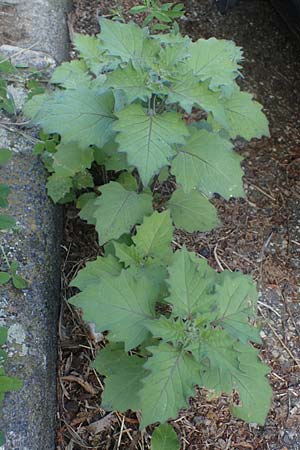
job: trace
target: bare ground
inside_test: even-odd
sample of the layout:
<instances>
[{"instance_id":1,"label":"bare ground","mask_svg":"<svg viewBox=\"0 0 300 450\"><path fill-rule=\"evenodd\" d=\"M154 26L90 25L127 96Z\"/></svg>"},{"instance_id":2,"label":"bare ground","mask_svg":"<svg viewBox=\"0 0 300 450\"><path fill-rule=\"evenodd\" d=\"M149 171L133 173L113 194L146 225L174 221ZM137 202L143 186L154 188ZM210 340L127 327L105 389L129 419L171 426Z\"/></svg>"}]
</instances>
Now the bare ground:
<instances>
[{"instance_id":1,"label":"bare ground","mask_svg":"<svg viewBox=\"0 0 300 450\"><path fill-rule=\"evenodd\" d=\"M188 409L181 412L180 417L173 423L181 439L181 449L240 450L244 449L263 450L295 450L300 448L300 395L299 386L300 364L299 344L300 328L300 224L299 220L300 202L300 101L300 48L267 0L243 0L228 16L221 16L208 0L186 0L186 17L181 23L182 31L194 38L214 36L234 40L244 48L245 56L242 85L244 89L250 91L263 104L270 123L271 137L246 143L237 140L237 149L244 157L246 200L215 200L224 225L211 233L176 233L176 246L184 243L192 250L205 257L216 270L240 270L251 275L257 280L260 291L259 319L263 327L261 356L272 368L270 379L274 393L272 405L265 428L246 424L231 417L226 396L211 402L201 389ZM147 433L140 435L137 430L138 421L134 414L109 414L101 409L102 379L88 366L96 347L93 334L84 327L78 314L69 307L66 300L73 293L67 284L88 259L92 259L101 252L97 245L94 231L79 220L71 206L66 211L65 239L63 246L63 299L59 332L61 340L59 380L60 424L58 431L57 450L67 450L87 448L98 450L129 449L149 449L149 437ZM110 15L116 3L108 0L74 0L74 10L69 19L71 31L93 34L99 32L97 15ZM126 10L136 2L117 2Z\"/></svg>"}]
</instances>

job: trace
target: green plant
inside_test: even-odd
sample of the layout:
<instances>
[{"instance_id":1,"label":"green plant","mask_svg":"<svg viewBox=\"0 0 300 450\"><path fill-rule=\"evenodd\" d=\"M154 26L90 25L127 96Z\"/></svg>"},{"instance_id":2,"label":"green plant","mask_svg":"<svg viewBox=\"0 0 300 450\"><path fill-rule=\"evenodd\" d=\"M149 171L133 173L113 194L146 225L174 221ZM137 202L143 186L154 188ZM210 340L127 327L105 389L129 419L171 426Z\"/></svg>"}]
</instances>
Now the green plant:
<instances>
[{"instance_id":1,"label":"green plant","mask_svg":"<svg viewBox=\"0 0 300 450\"><path fill-rule=\"evenodd\" d=\"M15 377L10 377L5 374L4 366L7 359L7 355L5 351L1 348L0 351L0 405L3 401L6 392L11 391L15 391L19 390L22 386L22 382ZM0 347L2 347L6 342L7 338L7 329L3 327L0 327ZM5 445L5 437L3 432L0 432L0 446Z\"/></svg>"},{"instance_id":2,"label":"green plant","mask_svg":"<svg viewBox=\"0 0 300 450\"><path fill-rule=\"evenodd\" d=\"M15 105L14 101L12 97L9 93L7 89L7 84L6 79L7 75L16 72L16 69L4 55L0 54L0 110L4 110L7 114L15 114Z\"/></svg>"},{"instance_id":3,"label":"green plant","mask_svg":"<svg viewBox=\"0 0 300 450\"><path fill-rule=\"evenodd\" d=\"M6 265L6 271L0 269L0 286L12 280L13 285L17 288L22 289L26 287L26 281L22 277L17 274L17 272L19 265L17 261L14 261L10 263L6 253L3 245L0 240L0 248L4 262ZM16 224L15 220L12 216L5 214L0 214L0 232L9 230L14 228ZM0 183L0 208L6 208L8 205L8 197L10 190L6 184ZM12 154L10 150L3 147L0 151L0 166L6 164L11 158Z\"/></svg>"},{"instance_id":4,"label":"green plant","mask_svg":"<svg viewBox=\"0 0 300 450\"><path fill-rule=\"evenodd\" d=\"M142 5L132 7L129 11L132 14L147 14L143 22L143 26L147 26L150 25L153 31L156 30L160 31L163 30L168 30L173 26L178 32L178 25L176 19L181 18L184 14L184 5L181 3L176 3L170 2L161 4L158 0L144 0Z\"/></svg>"},{"instance_id":5,"label":"green plant","mask_svg":"<svg viewBox=\"0 0 300 450\"><path fill-rule=\"evenodd\" d=\"M64 202L78 194L77 206L80 210L80 217L96 227L100 245L104 245L105 256L87 264L72 283L82 291L70 301L81 308L85 319L95 322L98 331L108 331L109 344L99 354L94 365L107 378L102 406L112 409L142 411L142 427L174 417L192 394L196 384L230 395L234 389L239 392L240 404L232 406L232 412L245 420L263 423L269 406L271 391L265 377L268 370L257 358L257 352L248 342L259 342L259 331L248 323L256 317L256 290L250 279L238 273L216 273L206 264L184 248L173 254L171 246L174 225L189 232L210 230L221 223L210 200L216 192L226 199L244 196L240 156L234 152L231 140L239 136L246 139L268 135L268 125L260 105L238 87L236 79L240 72L241 50L231 41L211 39L194 42L176 32L154 35L132 23L127 24L101 19L101 34L97 37L75 35L75 46L79 53L79 59L62 65L53 73L52 82L60 87L56 92L35 96L27 104L24 112L50 136L57 135L51 152L41 149L51 173L47 185L49 194L54 201ZM161 184L168 180L171 193L168 197L159 195ZM77 184L77 178L89 179L88 183ZM95 185L89 192L86 185L95 181Z\"/></svg>"},{"instance_id":6,"label":"green plant","mask_svg":"<svg viewBox=\"0 0 300 450\"><path fill-rule=\"evenodd\" d=\"M95 323L98 331L110 331L107 337L110 343L98 355L93 365L101 373L106 376L106 384L101 405L108 410L140 410L142 414L141 428L156 422L162 422L176 417L179 409L186 406L188 398L193 395L193 387L197 384L213 390L218 394L224 391L230 395L234 389L239 393L240 404L232 406L232 411L236 416L248 421L263 424L269 407L271 390L264 376L269 369L257 359L257 351L248 342L260 342L259 330L248 322L255 317L257 294L254 284L248 276L227 271L218 274L193 253L183 249L172 254L171 245L173 229L169 211L155 212L138 227L130 245L114 242L114 254L110 253L88 264L70 284L80 288L82 292L71 299L71 303L82 309L84 319Z\"/></svg>"}]
</instances>

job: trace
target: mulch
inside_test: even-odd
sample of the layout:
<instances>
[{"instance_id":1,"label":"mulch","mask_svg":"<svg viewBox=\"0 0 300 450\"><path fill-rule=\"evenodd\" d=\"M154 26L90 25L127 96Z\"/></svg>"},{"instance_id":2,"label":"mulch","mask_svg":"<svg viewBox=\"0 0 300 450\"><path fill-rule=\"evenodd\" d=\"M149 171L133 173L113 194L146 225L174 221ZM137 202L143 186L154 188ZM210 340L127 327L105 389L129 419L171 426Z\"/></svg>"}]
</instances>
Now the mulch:
<instances>
[{"instance_id":1,"label":"mulch","mask_svg":"<svg viewBox=\"0 0 300 450\"><path fill-rule=\"evenodd\" d=\"M222 227L209 233L185 233L178 231L175 237L176 246L186 245L189 249L206 258L216 270L239 270L252 275L257 282L260 291L259 310L259 321L262 326L261 358L272 368L269 378L274 392L272 405L265 427L247 424L230 416L228 398L209 399L204 390L199 389L188 409L181 411L178 419L172 422L181 438L181 449L240 450L244 449L263 450L297 450L300 444L300 396L299 387L300 365L300 311L299 304L300 282L300 126L300 47L267 0L242 0L237 7L225 16L220 15L210 0L186 0L186 17L181 22L182 31L195 39L212 36L234 40L244 48L245 60L241 85L263 104L270 123L271 137L249 142L236 140L236 149L244 158L246 199L225 201L219 197L214 200L222 220ZM135 414L108 413L101 408L101 394L104 380L89 366L99 345L94 332L83 323L78 312L68 305L67 299L76 292L68 284L85 262L101 254L94 229L78 219L76 209L70 205L65 212L65 234L62 250L63 263L62 272L63 295L59 331L60 342L59 391L59 425L57 435L57 450L77 450L87 448L98 450L132 449L149 449L150 435L146 432L142 434L138 431L138 421ZM70 32L99 33L98 16L125 13L136 1L115 2L104 0L74 0L73 12L69 17Z\"/></svg>"}]
</instances>

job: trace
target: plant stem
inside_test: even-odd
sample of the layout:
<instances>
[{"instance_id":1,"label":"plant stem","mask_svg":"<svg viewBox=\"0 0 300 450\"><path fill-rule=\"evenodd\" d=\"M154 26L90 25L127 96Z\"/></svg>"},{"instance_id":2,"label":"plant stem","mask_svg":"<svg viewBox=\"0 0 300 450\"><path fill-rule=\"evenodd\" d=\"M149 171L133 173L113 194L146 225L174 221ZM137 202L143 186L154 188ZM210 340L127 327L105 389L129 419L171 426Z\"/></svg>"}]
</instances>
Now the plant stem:
<instances>
[{"instance_id":1,"label":"plant stem","mask_svg":"<svg viewBox=\"0 0 300 450\"><path fill-rule=\"evenodd\" d=\"M10 270L10 264L8 259L6 253L2 244L0 244L0 248L4 258L9 270Z\"/></svg>"}]
</instances>

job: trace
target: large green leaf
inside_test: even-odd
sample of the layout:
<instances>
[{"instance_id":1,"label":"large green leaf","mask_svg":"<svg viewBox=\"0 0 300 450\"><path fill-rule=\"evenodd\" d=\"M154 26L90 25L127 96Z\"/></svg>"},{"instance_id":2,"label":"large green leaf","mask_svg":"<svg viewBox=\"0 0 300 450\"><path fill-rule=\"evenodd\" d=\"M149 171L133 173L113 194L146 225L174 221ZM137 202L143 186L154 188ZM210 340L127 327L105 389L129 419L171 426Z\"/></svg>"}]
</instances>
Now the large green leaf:
<instances>
[{"instance_id":1,"label":"large green leaf","mask_svg":"<svg viewBox=\"0 0 300 450\"><path fill-rule=\"evenodd\" d=\"M100 94L95 90L88 89L59 91L49 97L44 97L44 101L38 104L36 108L30 106L31 102L28 102L26 110L28 115L30 116L35 124L41 125L46 133L59 133L64 142L77 142L79 146L86 148L90 145L94 145L101 147L113 137L114 133L112 129L112 125L115 119L113 114L114 102L114 98L112 92L107 92Z\"/></svg>"},{"instance_id":2,"label":"large green leaf","mask_svg":"<svg viewBox=\"0 0 300 450\"><path fill-rule=\"evenodd\" d=\"M149 335L149 331L145 326L145 322L154 317L155 313L156 289L147 278L142 277L137 280L134 276L134 272L127 270L123 270L119 276L106 276L102 278L100 282L90 285L81 293L71 299L71 303L83 310L83 319L95 323L97 330L101 332L106 330L110 331L109 340L116 342L124 342L126 351L136 347L144 341Z\"/></svg>"},{"instance_id":3,"label":"large green leaf","mask_svg":"<svg viewBox=\"0 0 300 450\"><path fill-rule=\"evenodd\" d=\"M172 195L167 205L171 212L171 215L177 228L181 228L189 232L200 231L208 231L220 225L216 210L206 197L197 191L194 190L187 194L179 187Z\"/></svg>"},{"instance_id":4,"label":"large green leaf","mask_svg":"<svg viewBox=\"0 0 300 450\"><path fill-rule=\"evenodd\" d=\"M233 41L223 40L219 40L215 38L206 39L200 39L196 42L191 44L189 48L190 57L186 63L186 67L191 70L196 78L201 81L210 80L210 87L213 89L223 85L231 85L234 79L238 76L240 67L238 63L242 58L242 53L240 48L236 46Z\"/></svg>"},{"instance_id":5,"label":"large green leaf","mask_svg":"<svg viewBox=\"0 0 300 450\"><path fill-rule=\"evenodd\" d=\"M269 368L258 360L258 351L251 346L236 342L232 339L222 330L212 330L202 337L201 350L199 356L200 360L206 357L209 361L208 366L203 374L203 383L207 388L215 390L218 395L224 392L230 395L234 389L239 393L240 405L231 407L233 413L238 417L249 422L255 422L263 426L270 406L272 391L265 376L269 372Z\"/></svg>"},{"instance_id":6,"label":"large green leaf","mask_svg":"<svg viewBox=\"0 0 300 450\"><path fill-rule=\"evenodd\" d=\"M212 300L215 300L211 294L215 280L215 271L209 267L207 263L203 260L196 258L195 254L187 251L185 247L181 250L175 252L172 263L168 269L169 275L167 282L169 286L170 297L165 300L173 306L172 313L173 316L178 316L183 318L195 316L197 314L203 314L211 310Z\"/></svg>"},{"instance_id":7,"label":"large green leaf","mask_svg":"<svg viewBox=\"0 0 300 450\"><path fill-rule=\"evenodd\" d=\"M226 199L233 197L244 197L243 185L242 180L243 172L240 164L242 157L232 151L232 144L214 133L211 133L205 130L198 130L194 129L185 146L179 147L177 156L173 159L171 171L176 177L177 182L182 185L184 192L188 193L196 188L208 196L218 193Z\"/></svg>"},{"instance_id":8,"label":"large green leaf","mask_svg":"<svg viewBox=\"0 0 300 450\"><path fill-rule=\"evenodd\" d=\"M255 137L259 138L263 136L269 136L268 122L262 110L262 106L257 102L252 100L252 95L246 92L241 92L238 87L237 87L229 98L224 98L222 103L224 108L227 122L227 130L232 138L240 136L247 140L249 140Z\"/></svg>"},{"instance_id":9,"label":"large green leaf","mask_svg":"<svg viewBox=\"0 0 300 450\"><path fill-rule=\"evenodd\" d=\"M88 88L91 83L91 78L87 72L87 67L84 61L80 60L72 60L74 61L64 63L57 67L53 73L50 81L55 84L59 84L63 87L69 89L78 89L79 86Z\"/></svg>"},{"instance_id":10,"label":"large green leaf","mask_svg":"<svg viewBox=\"0 0 300 450\"><path fill-rule=\"evenodd\" d=\"M241 342L246 343L250 340L255 342L260 343L261 341L258 329L250 325L248 319L256 317L257 291L254 282L250 277L237 272L231 272L225 271L218 275L215 296L216 294L218 308L216 310L214 323L225 329L232 337L240 340Z\"/></svg>"},{"instance_id":11,"label":"large green leaf","mask_svg":"<svg viewBox=\"0 0 300 450\"><path fill-rule=\"evenodd\" d=\"M125 67L119 68L114 71L107 74L107 78L104 84L104 86L123 90L125 94L127 102L131 104L134 100L139 99L146 101L151 95L151 91L149 86L146 85L149 84L149 74L139 67L134 68L131 62Z\"/></svg>"},{"instance_id":12,"label":"large green leaf","mask_svg":"<svg viewBox=\"0 0 300 450\"><path fill-rule=\"evenodd\" d=\"M116 114L119 119L115 124L114 129L119 132L116 139L120 146L119 151L128 153L127 154L129 164L137 167L144 185L148 185L152 177L159 172L162 167L169 164L169 160L174 156L174 150L171 144L183 144L185 141L184 137L189 134L186 126L182 119L180 114L169 112L159 115L151 113L147 114L143 109L141 105L135 104L127 107Z\"/></svg>"},{"instance_id":13,"label":"large green leaf","mask_svg":"<svg viewBox=\"0 0 300 450\"><path fill-rule=\"evenodd\" d=\"M141 28L133 23L126 24L109 20L102 18L100 20L101 32L100 36L103 46L109 53L109 54L120 58L124 62L132 61L135 67L140 66L151 66L156 58L159 51L159 43L153 39L149 39L147 30L145 28Z\"/></svg>"},{"instance_id":14,"label":"large green leaf","mask_svg":"<svg viewBox=\"0 0 300 450\"><path fill-rule=\"evenodd\" d=\"M118 260L113 255L109 255L105 257L97 257L97 259L93 261L87 262L85 268L81 269L75 278L71 281L70 286L75 286L82 290L86 288L90 285L98 282L107 275L112 276L117 276L121 273L122 266Z\"/></svg>"},{"instance_id":15,"label":"large green leaf","mask_svg":"<svg viewBox=\"0 0 300 450\"><path fill-rule=\"evenodd\" d=\"M152 435L151 444L151 450L180 450L180 444L176 433L172 426L167 423L162 424L155 429Z\"/></svg>"},{"instance_id":16,"label":"large green leaf","mask_svg":"<svg viewBox=\"0 0 300 450\"><path fill-rule=\"evenodd\" d=\"M173 228L169 210L160 213L156 211L150 216L144 218L143 224L137 227L137 233L132 239L136 246L136 250L141 257L156 257L160 260L170 257L172 237L173 235Z\"/></svg>"},{"instance_id":17,"label":"large green leaf","mask_svg":"<svg viewBox=\"0 0 300 450\"><path fill-rule=\"evenodd\" d=\"M194 394L194 385L198 383L200 379L200 367L193 357L183 350L179 350L168 344L161 343L157 346L148 348L152 355L144 366L150 373L144 380L144 384L140 394L141 400L142 420L140 425L142 429L148 425L157 422L164 422L169 419L176 417L180 408L187 406L188 398Z\"/></svg>"},{"instance_id":18,"label":"large green leaf","mask_svg":"<svg viewBox=\"0 0 300 450\"><path fill-rule=\"evenodd\" d=\"M84 149L80 148L76 143L71 142L69 143L62 143L57 146L57 152L53 156L53 168L57 175L65 177L72 176L79 172L81 172L85 169L91 167L92 162L94 159L94 153L93 149L89 147Z\"/></svg>"},{"instance_id":19,"label":"large green leaf","mask_svg":"<svg viewBox=\"0 0 300 450\"><path fill-rule=\"evenodd\" d=\"M95 211L94 216L96 219L96 228L99 235L99 241L101 245L109 240L118 238L124 233L128 233L135 224L142 222L144 216L151 214L152 210L152 199L150 195L146 194L138 194L132 191L126 191L119 183L112 182L100 187L100 189L102 195L95 200Z\"/></svg>"},{"instance_id":20,"label":"large green leaf","mask_svg":"<svg viewBox=\"0 0 300 450\"><path fill-rule=\"evenodd\" d=\"M102 395L101 407L107 410L115 410L125 412L129 409L135 411L140 409L140 405L139 392L142 387L142 380L148 372L143 367L145 359L135 356L130 356L124 351L124 347L119 344L108 344L105 348L97 353L97 356L92 366L102 375L106 375L104 392Z\"/></svg>"}]
</instances>

